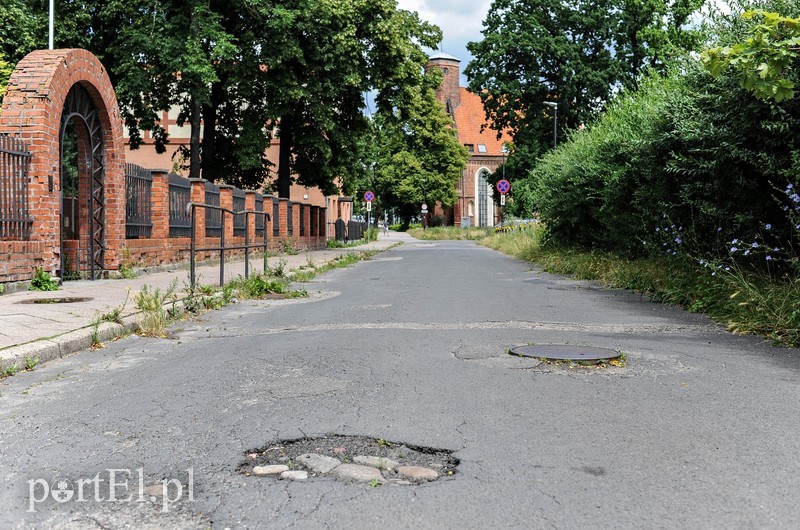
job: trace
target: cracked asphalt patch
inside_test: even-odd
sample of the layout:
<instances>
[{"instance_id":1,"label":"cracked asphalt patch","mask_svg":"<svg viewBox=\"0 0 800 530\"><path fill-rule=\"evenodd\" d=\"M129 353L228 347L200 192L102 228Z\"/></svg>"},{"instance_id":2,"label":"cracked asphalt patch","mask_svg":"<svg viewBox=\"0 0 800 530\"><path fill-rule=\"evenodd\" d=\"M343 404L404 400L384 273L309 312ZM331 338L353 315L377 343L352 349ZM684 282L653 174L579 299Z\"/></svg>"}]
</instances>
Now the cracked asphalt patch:
<instances>
[{"instance_id":1,"label":"cracked asphalt patch","mask_svg":"<svg viewBox=\"0 0 800 530\"><path fill-rule=\"evenodd\" d=\"M800 356L797 350L773 347L758 338L733 336L704 318L621 292L579 288L557 291L525 279L565 280L527 269L529 265L462 241L424 247L410 242L386 254L403 260L368 261L319 276L320 297L313 301L247 301L175 325L172 340L130 337L3 380L0 389L0 528L100 527L219 528L422 528L751 527L792 528L800 518L800 477L795 456L800 450ZM366 434L432 448L448 448L459 461L457 475L408 487L360 487L326 476L279 480L237 473L251 448L262 448L267 441L318 437L326 433ZM112 468L142 469L146 487L183 477L193 468L193 501L185 498L164 514L158 503L43 503L36 513L27 512L28 481L91 478ZM627 353L629 366L613 370L568 370L506 355L508 346L528 343L595 345Z\"/></svg>"}]
</instances>

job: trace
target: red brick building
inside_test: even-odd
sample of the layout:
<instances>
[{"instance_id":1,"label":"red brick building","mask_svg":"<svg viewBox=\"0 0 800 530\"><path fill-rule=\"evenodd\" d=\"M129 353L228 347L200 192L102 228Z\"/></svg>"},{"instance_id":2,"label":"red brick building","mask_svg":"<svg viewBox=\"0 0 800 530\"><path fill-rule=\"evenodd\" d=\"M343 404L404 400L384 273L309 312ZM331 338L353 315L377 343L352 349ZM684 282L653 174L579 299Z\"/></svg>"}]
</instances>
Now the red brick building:
<instances>
[{"instance_id":1,"label":"red brick building","mask_svg":"<svg viewBox=\"0 0 800 530\"><path fill-rule=\"evenodd\" d=\"M460 226L469 219L469 226L492 226L499 221L499 210L496 206L493 197L494 191L486 178L504 163L503 145L512 141L511 137L505 132L499 140L495 131L488 128L482 103L479 96L460 86L460 60L443 52L437 52L429 58L428 68L439 68L444 74L443 83L437 91L437 97L445 106L454 121L459 141L469 149L470 157L467 167L457 185L457 200L455 206L443 210L437 206L433 213L445 216L446 224Z\"/></svg>"}]
</instances>

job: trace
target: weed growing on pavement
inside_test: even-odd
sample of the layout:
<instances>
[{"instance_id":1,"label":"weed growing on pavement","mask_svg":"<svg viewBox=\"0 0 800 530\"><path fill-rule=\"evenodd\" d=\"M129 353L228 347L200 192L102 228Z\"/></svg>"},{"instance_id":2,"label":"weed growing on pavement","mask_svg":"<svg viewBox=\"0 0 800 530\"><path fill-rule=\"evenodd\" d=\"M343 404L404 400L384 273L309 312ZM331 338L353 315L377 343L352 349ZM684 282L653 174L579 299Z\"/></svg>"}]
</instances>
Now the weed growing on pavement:
<instances>
[{"instance_id":1,"label":"weed growing on pavement","mask_svg":"<svg viewBox=\"0 0 800 530\"><path fill-rule=\"evenodd\" d=\"M92 322L91 342L90 347L92 349L99 349L104 347L103 343L99 340L99 327L102 321L101 317L96 317Z\"/></svg>"},{"instance_id":2,"label":"weed growing on pavement","mask_svg":"<svg viewBox=\"0 0 800 530\"><path fill-rule=\"evenodd\" d=\"M8 366L4 366L0 363L0 379L6 378L15 374L19 371L17 364L13 364Z\"/></svg>"},{"instance_id":3,"label":"weed growing on pavement","mask_svg":"<svg viewBox=\"0 0 800 530\"><path fill-rule=\"evenodd\" d=\"M267 267L268 271L268 275L274 277L281 278L285 277L287 261L280 257L274 267L269 266Z\"/></svg>"},{"instance_id":4,"label":"weed growing on pavement","mask_svg":"<svg viewBox=\"0 0 800 530\"><path fill-rule=\"evenodd\" d=\"M375 479L374 479L369 482L370 487L374 487L373 488L381 486L382 484L379 480Z\"/></svg>"},{"instance_id":5,"label":"weed growing on pavement","mask_svg":"<svg viewBox=\"0 0 800 530\"><path fill-rule=\"evenodd\" d=\"M31 284L29 290L36 291L56 291L60 288L57 280L51 277L52 276L48 272L41 268L36 268L35 271L34 276L31 280Z\"/></svg>"},{"instance_id":6,"label":"weed growing on pavement","mask_svg":"<svg viewBox=\"0 0 800 530\"><path fill-rule=\"evenodd\" d=\"M133 270L133 266L135 262L132 258L131 250L124 246L123 245L122 252L122 260L120 266L119 273L121 278L126 279L131 279L136 276Z\"/></svg>"},{"instance_id":7,"label":"weed growing on pavement","mask_svg":"<svg viewBox=\"0 0 800 530\"><path fill-rule=\"evenodd\" d=\"M122 305L114 308L110 311L101 315L100 318L101 321L122 324L121 315L129 299L130 293L130 286L126 290L126 297Z\"/></svg>"},{"instance_id":8,"label":"weed growing on pavement","mask_svg":"<svg viewBox=\"0 0 800 530\"><path fill-rule=\"evenodd\" d=\"M176 316L175 312L174 304L176 300L175 291L177 284L177 278L170 285L164 293L158 288L153 289L146 285L142 287L142 290L136 294L134 300L137 308L141 311L137 318L137 323L139 327L139 334L144 336L157 337L164 337L166 328L170 322L172 317ZM168 309L166 305L171 300L173 304L173 309Z\"/></svg>"},{"instance_id":9,"label":"weed growing on pavement","mask_svg":"<svg viewBox=\"0 0 800 530\"><path fill-rule=\"evenodd\" d=\"M0 295L2 295L5 291L5 286L4 284L0 284Z\"/></svg>"},{"instance_id":10,"label":"weed growing on pavement","mask_svg":"<svg viewBox=\"0 0 800 530\"><path fill-rule=\"evenodd\" d=\"M28 371L33 371L37 366L39 362L39 358L38 357L34 357L26 356L24 359L25 365L25 369Z\"/></svg>"},{"instance_id":11,"label":"weed growing on pavement","mask_svg":"<svg viewBox=\"0 0 800 530\"><path fill-rule=\"evenodd\" d=\"M300 252L295 248L294 241L290 238L289 238L283 242L282 252L287 255L296 255Z\"/></svg>"}]
</instances>

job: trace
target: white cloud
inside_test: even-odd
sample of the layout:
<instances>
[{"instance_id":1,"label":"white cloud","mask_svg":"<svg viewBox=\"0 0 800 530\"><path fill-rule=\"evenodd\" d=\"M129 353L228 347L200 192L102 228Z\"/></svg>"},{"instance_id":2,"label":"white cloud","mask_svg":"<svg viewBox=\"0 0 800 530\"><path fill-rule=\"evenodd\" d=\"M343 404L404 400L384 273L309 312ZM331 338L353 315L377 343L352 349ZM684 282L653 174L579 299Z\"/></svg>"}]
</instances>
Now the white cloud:
<instances>
[{"instance_id":1,"label":"white cloud","mask_svg":"<svg viewBox=\"0 0 800 530\"><path fill-rule=\"evenodd\" d=\"M467 42L482 40L481 31L485 17L491 5L491 0L398 0L398 7L406 10L417 11L422 19L435 24L441 28L443 32L442 50L462 60L461 66L462 70L472 58L466 48ZM467 82L462 75L462 85Z\"/></svg>"}]
</instances>

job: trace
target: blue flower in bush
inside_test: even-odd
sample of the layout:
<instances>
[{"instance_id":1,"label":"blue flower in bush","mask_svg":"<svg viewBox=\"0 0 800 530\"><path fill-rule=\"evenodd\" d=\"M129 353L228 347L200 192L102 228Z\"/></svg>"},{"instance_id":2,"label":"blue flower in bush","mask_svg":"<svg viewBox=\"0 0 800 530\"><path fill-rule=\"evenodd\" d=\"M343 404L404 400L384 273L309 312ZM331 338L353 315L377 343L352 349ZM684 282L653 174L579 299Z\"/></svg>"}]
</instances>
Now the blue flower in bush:
<instances>
[{"instance_id":1,"label":"blue flower in bush","mask_svg":"<svg viewBox=\"0 0 800 530\"><path fill-rule=\"evenodd\" d=\"M760 245L756 242L753 242L751 246L753 248L758 248L759 246Z\"/></svg>"},{"instance_id":2,"label":"blue flower in bush","mask_svg":"<svg viewBox=\"0 0 800 530\"><path fill-rule=\"evenodd\" d=\"M772 225L768 223L768 224L765 225L765 229L767 230L771 230L772 226Z\"/></svg>"},{"instance_id":3,"label":"blue flower in bush","mask_svg":"<svg viewBox=\"0 0 800 530\"><path fill-rule=\"evenodd\" d=\"M734 246L730 248L730 252L733 253L737 252L738 250L738 248Z\"/></svg>"},{"instance_id":4,"label":"blue flower in bush","mask_svg":"<svg viewBox=\"0 0 800 530\"><path fill-rule=\"evenodd\" d=\"M771 255L767 255L765 259L767 260L765 261L771 261L773 259Z\"/></svg>"},{"instance_id":5,"label":"blue flower in bush","mask_svg":"<svg viewBox=\"0 0 800 530\"><path fill-rule=\"evenodd\" d=\"M674 242L675 241L679 246L682 242L681 238L677 237L679 238L675 238Z\"/></svg>"}]
</instances>

